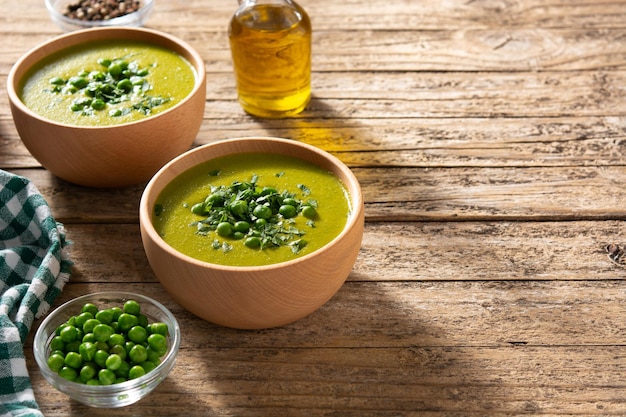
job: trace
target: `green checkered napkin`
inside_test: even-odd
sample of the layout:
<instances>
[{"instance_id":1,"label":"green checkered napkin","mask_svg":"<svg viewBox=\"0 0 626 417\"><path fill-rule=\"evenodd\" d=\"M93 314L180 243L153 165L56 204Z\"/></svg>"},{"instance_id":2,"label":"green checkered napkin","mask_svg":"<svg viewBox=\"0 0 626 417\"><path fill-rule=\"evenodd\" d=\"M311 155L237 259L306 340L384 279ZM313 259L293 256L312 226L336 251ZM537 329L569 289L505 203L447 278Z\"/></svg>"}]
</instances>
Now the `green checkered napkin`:
<instances>
[{"instance_id":1,"label":"green checkered napkin","mask_svg":"<svg viewBox=\"0 0 626 417\"><path fill-rule=\"evenodd\" d=\"M24 357L24 344L34 319L42 317L48 310L55 299L61 292L65 282L69 279L71 263L65 252L66 242L63 226L55 221L47 204L36 188L28 179L0 170L0 377L0 417L42 417L34 396Z\"/></svg>"}]
</instances>

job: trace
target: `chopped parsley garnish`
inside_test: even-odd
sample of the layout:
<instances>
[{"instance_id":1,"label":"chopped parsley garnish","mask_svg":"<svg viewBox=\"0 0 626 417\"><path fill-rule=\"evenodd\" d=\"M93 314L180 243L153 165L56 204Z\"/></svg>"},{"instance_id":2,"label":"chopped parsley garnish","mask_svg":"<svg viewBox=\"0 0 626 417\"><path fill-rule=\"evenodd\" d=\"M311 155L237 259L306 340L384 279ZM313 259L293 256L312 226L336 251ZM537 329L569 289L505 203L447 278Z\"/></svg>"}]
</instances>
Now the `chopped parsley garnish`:
<instances>
[{"instance_id":1,"label":"chopped parsley garnish","mask_svg":"<svg viewBox=\"0 0 626 417\"><path fill-rule=\"evenodd\" d=\"M226 252L233 249L231 241L242 241L245 246L251 249L263 249L284 246L289 246L293 253L298 253L308 244L304 238L305 232L297 227L295 219L299 216L305 217L307 227L314 227L317 216L317 201L313 200L304 201L296 197L295 193L285 190L280 191L271 186L259 187L257 175L253 175L249 181L234 181L228 186L212 186L210 194L203 201L192 205L191 211L201 218L191 224L199 235L213 236L212 248ZM297 187L305 198L312 191L300 183ZM213 170L208 175L219 176L220 170Z\"/></svg>"}]
</instances>

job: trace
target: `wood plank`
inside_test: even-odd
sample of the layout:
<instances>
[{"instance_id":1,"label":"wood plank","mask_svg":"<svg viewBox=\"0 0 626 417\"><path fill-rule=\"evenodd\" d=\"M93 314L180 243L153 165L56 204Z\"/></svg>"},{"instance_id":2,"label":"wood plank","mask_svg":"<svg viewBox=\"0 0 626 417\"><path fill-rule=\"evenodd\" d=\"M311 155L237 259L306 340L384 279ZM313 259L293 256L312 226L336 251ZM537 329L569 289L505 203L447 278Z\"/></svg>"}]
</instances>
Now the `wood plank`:
<instances>
[{"instance_id":1,"label":"wood plank","mask_svg":"<svg viewBox=\"0 0 626 417\"><path fill-rule=\"evenodd\" d=\"M609 260L604 248L611 243L626 244L626 224L622 221L580 222L486 222L406 223L402 222L366 223L361 251L348 282L443 281L523 281L527 280L546 281L592 281L609 279L622 280L626 275L626 270L615 265ZM137 224L65 224L67 237L72 243L68 249L74 264L71 282L98 285L110 283L120 285L157 282L144 253Z\"/></svg>"},{"instance_id":2,"label":"wood plank","mask_svg":"<svg viewBox=\"0 0 626 417\"><path fill-rule=\"evenodd\" d=\"M233 116L223 119L206 119L193 146L203 145L222 139L250 136L268 136L292 138L318 147L332 153L350 166L377 167L392 166L415 167L471 167L587 166L624 165L624 154L621 149L625 136L626 118L620 117L497 118L465 118L462 122L443 118L414 120L406 118L357 120L297 119L260 121L244 116L237 118ZM0 145L4 151L0 153L0 167L7 169L38 167L38 163L22 144L11 121L0 119Z\"/></svg>"},{"instance_id":3,"label":"wood plank","mask_svg":"<svg viewBox=\"0 0 626 417\"><path fill-rule=\"evenodd\" d=\"M626 198L626 167L622 166L599 167L473 168L352 168L360 183L365 201L366 221L509 221L626 220L626 208L623 203ZM65 223L137 223L139 202L143 191L143 185L124 188L99 190L76 186L56 178L44 170L10 170L15 173L30 178L50 205L58 220ZM555 194L554 189L563 190Z\"/></svg>"},{"instance_id":4,"label":"wood plank","mask_svg":"<svg viewBox=\"0 0 626 417\"><path fill-rule=\"evenodd\" d=\"M625 29L569 29L517 28L508 26L504 28L464 29L448 31L402 30L372 30L367 37L355 37L353 32L341 30L318 31L314 33L312 67L314 72L345 71L444 71L448 72L469 71L493 72L602 70L615 69L625 70L624 58L626 54ZM216 32L207 32L199 27L195 32L188 29L169 31L192 45L205 60L208 73L233 73L226 28ZM4 40L14 46L10 49L4 50L0 56L0 75L6 75L13 64L28 50L60 33L33 33L26 36L19 33L8 32L1 34Z\"/></svg>"},{"instance_id":5,"label":"wood plank","mask_svg":"<svg viewBox=\"0 0 626 417\"><path fill-rule=\"evenodd\" d=\"M490 416L519 415L622 415L626 409L619 399L624 386L624 370L617 360L623 360L623 349L619 347L590 347L574 349L568 347L542 348L519 346L503 348L462 347L458 348L415 347L391 349L316 349L262 350L245 347L222 349L211 346L210 338L202 353L181 355L172 373L150 396L140 403L142 414L154 416L171 416L177 413L179 404L193 402L194 407L185 407L185 415L194 416L219 415L256 416L271 415L294 415L327 416L333 410L343 416L402 416L484 415L487 409ZM53 392L33 369L35 393L49 405L43 411L48 417L81 415L104 416L136 416L139 405L116 410L88 409ZM582 386L572 386L575 381L586 380ZM193 391L184 386L195 387Z\"/></svg>"},{"instance_id":6,"label":"wood plank","mask_svg":"<svg viewBox=\"0 0 626 417\"><path fill-rule=\"evenodd\" d=\"M251 331L224 328L197 318L174 302L159 283L69 283L54 305L89 292L112 290L123 290L140 293L162 302L177 318L184 336L183 350L201 352L203 346L224 349L243 348L287 350L294 349L366 348L451 347L508 347L515 346L584 348L589 347L623 346L625 327L623 319L626 309L623 301L626 279L587 281L491 281L475 282L451 281L347 282L332 299L312 314L294 323L277 328Z\"/></svg>"},{"instance_id":7,"label":"wood plank","mask_svg":"<svg viewBox=\"0 0 626 417\"><path fill-rule=\"evenodd\" d=\"M576 71L564 74L558 72L538 73L508 73L488 75L477 73L437 73L419 74L412 72L388 73L315 73L313 80L313 100L299 118L308 119L333 119L339 122L343 120L375 119L476 118L564 117L609 117L622 118L626 109L626 90L621 86L626 85L626 71ZM212 74L208 87L205 120L210 124L212 120L230 119L235 118L249 121L253 119L244 114L236 100L235 85L231 74ZM3 94L0 98L0 121L8 126L1 129L13 130L7 97ZM259 123L263 124L263 119L256 119Z\"/></svg>"},{"instance_id":8,"label":"wood plank","mask_svg":"<svg viewBox=\"0 0 626 417\"><path fill-rule=\"evenodd\" d=\"M307 10L317 31L325 31L340 28L347 30L385 30L391 28L398 30L434 30L464 28L508 27L577 28L625 28L626 17L622 2L600 2L581 0L562 2L557 0L502 2L483 1L445 2L398 0L391 2L380 0L370 0L367 4L354 0L345 0L329 7L325 4L311 0L300 0L300 4ZM146 25L169 31L201 31L212 32L224 30L237 5L231 2L191 0L182 5L180 1L169 1L158 4ZM0 13L0 29L25 36L31 33L32 28L51 34L61 31L50 20L43 3L33 0L27 0L28 6L16 7L17 0L5 0L0 6L13 14ZM18 23L28 21L28 26Z\"/></svg>"}]
</instances>

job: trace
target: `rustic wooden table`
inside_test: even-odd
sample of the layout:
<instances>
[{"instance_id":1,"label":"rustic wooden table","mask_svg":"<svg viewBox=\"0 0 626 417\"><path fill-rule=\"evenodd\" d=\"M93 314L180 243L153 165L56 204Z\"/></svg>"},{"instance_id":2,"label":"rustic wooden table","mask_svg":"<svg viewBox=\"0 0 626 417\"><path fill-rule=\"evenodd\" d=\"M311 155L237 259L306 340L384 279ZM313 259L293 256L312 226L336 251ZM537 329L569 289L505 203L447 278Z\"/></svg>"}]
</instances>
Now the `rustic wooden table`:
<instances>
[{"instance_id":1,"label":"rustic wooden table","mask_svg":"<svg viewBox=\"0 0 626 417\"><path fill-rule=\"evenodd\" d=\"M626 1L554 0L391 0L300 0L314 22L313 100L301 117L285 120L263 120L244 115L236 100L226 28L237 2L217 0L159 0L147 26L171 33L191 43L205 59L208 79L205 119L195 145L233 137L260 135L292 138L328 150L350 166L361 182L366 202L366 227L362 250L352 273L338 294L317 312L293 324L270 330L245 331L223 328L198 319L179 307L162 289L146 261L139 234L138 203L144 186L107 190L81 188L59 180L40 167L21 143L12 121L6 94L0 94L0 168L31 178L48 201L56 218L66 225L74 266L73 275L56 305L82 294L103 290L131 290L154 297L170 308L181 322L183 339L176 368L154 393L133 406L114 410L92 410L58 393L42 379L32 357L32 333L25 350L35 394L45 416L393 416L626 415L626 270L608 260L604 246L626 240ZM42 0L2 0L0 7L0 84L5 85L10 66L28 49L62 32L50 21Z\"/></svg>"}]
</instances>

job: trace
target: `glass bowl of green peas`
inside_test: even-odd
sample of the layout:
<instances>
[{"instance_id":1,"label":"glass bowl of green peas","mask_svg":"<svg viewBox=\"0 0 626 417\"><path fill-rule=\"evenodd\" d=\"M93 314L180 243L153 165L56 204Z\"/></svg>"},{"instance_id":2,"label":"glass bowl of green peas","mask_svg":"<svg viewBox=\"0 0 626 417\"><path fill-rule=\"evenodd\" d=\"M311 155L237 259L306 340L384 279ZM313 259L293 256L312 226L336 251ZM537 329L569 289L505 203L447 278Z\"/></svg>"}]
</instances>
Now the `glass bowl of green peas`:
<instances>
[{"instance_id":1,"label":"glass bowl of green peas","mask_svg":"<svg viewBox=\"0 0 626 417\"><path fill-rule=\"evenodd\" d=\"M33 343L34 356L44 378L54 387L75 400L92 407L101 408L117 408L135 403L155 389L167 376L174 365L180 343L180 328L176 319L170 311L160 303L146 296L127 292L99 292L78 297L62 305L48 315L38 328Z\"/></svg>"}]
</instances>

